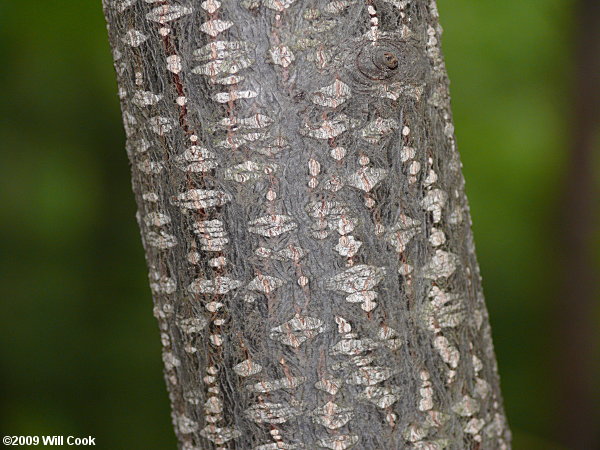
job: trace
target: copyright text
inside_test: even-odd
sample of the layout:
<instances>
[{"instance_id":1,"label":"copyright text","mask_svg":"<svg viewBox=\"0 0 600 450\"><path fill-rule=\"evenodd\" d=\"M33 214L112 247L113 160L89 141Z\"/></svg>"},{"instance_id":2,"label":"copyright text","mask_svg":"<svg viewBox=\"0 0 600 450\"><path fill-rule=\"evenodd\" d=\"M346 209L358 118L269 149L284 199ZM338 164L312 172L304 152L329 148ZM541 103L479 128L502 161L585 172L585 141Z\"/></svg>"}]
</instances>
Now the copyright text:
<instances>
[{"instance_id":1,"label":"copyright text","mask_svg":"<svg viewBox=\"0 0 600 450\"><path fill-rule=\"evenodd\" d=\"M3 437L3 444L7 446L35 446L39 445L50 446L96 446L95 438L91 436L83 437L55 435L53 436L49 435L45 436L13 436L7 435Z\"/></svg>"}]
</instances>

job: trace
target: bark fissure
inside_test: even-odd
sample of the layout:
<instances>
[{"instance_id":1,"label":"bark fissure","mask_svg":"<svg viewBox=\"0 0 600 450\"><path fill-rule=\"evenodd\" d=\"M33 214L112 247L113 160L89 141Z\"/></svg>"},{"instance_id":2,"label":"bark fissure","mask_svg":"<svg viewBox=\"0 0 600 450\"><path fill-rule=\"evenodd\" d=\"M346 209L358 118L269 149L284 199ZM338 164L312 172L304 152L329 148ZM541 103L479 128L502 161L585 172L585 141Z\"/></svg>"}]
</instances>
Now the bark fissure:
<instances>
[{"instance_id":1,"label":"bark fissure","mask_svg":"<svg viewBox=\"0 0 600 450\"><path fill-rule=\"evenodd\" d=\"M495 360L470 229L470 219L450 112L447 77L439 46L440 30L435 3L421 0L315 0L169 1L103 0L113 49L140 225L163 346L163 357L176 434L181 448L249 448L258 449L509 448L510 438L502 406Z\"/></svg>"}]
</instances>

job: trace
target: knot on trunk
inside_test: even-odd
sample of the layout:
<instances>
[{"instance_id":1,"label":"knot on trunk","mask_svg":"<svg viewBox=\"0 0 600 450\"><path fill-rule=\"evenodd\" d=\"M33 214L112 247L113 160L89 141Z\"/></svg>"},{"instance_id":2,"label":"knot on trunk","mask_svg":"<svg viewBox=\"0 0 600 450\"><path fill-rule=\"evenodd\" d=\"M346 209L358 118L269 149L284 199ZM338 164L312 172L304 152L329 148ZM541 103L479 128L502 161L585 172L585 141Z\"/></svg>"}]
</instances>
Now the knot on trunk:
<instances>
[{"instance_id":1,"label":"knot on trunk","mask_svg":"<svg viewBox=\"0 0 600 450\"><path fill-rule=\"evenodd\" d=\"M357 50L356 59L356 67L361 75L369 80L381 82L398 81L416 81L423 78L425 65L421 56L416 47L408 42L387 40L382 39L376 42L366 42Z\"/></svg>"}]
</instances>

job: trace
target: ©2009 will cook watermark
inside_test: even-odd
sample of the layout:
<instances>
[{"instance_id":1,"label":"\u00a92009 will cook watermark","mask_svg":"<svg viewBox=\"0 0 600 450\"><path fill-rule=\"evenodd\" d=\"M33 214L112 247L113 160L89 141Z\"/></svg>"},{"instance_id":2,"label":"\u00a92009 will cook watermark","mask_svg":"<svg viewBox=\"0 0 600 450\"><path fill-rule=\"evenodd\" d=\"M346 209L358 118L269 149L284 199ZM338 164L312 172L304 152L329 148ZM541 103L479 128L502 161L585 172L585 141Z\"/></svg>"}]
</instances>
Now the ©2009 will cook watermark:
<instances>
[{"instance_id":1,"label":"\u00a92009 will cook watermark","mask_svg":"<svg viewBox=\"0 0 600 450\"><path fill-rule=\"evenodd\" d=\"M84 437L56 435L28 436L5 435L3 438L3 444L7 446L35 446L39 445L48 446L96 446L95 438L91 436Z\"/></svg>"}]
</instances>

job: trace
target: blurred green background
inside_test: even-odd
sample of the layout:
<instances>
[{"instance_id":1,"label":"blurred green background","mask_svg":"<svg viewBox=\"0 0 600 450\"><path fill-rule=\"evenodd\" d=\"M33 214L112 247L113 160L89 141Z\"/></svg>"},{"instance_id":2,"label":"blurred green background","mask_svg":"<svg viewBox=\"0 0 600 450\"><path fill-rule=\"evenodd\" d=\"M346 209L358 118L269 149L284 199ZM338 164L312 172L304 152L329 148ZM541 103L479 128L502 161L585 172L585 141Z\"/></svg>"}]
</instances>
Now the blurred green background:
<instances>
[{"instance_id":1,"label":"blurred green background","mask_svg":"<svg viewBox=\"0 0 600 450\"><path fill-rule=\"evenodd\" d=\"M21 435L68 434L97 437L98 448L175 448L162 372L158 329L153 316L144 260L136 222L115 81L100 0L4 1L0 1L0 112L0 271L2 312L0 316L0 428L2 434ZM490 312L507 410L517 449L561 449L561 412L556 358L556 274L564 263L557 248L562 191L566 188L564 169L569 157L570 93L573 82L574 1L564 0L439 0L458 142L462 156L488 307ZM600 254L596 240L595 249L596 263Z\"/></svg>"}]
</instances>

